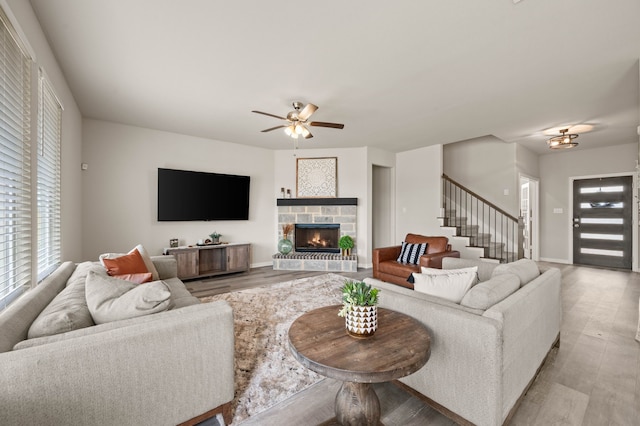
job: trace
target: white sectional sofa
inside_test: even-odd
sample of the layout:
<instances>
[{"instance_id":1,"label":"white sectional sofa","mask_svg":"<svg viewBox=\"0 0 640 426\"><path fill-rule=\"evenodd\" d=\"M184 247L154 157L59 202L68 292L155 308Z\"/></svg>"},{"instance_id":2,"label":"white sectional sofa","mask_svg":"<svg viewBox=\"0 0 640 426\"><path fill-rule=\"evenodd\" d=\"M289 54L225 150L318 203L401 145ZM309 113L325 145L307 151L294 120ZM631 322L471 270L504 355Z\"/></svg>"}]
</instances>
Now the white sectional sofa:
<instances>
[{"instance_id":1,"label":"white sectional sofa","mask_svg":"<svg viewBox=\"0 0 640 426\"><path fill-rule=\"evenodd\" d=\"M0 424L7 425L159 425L193 424L222 412L227 422L231 421L230 403L234 396L234 331L232 310L225 301L202 304L191 295L177 276L176 260L171 256L151 256L152 260L162 281L170 288L173 309L134 318L78 328L71 323L89 320L82 305L83 287L88 273L107 274L99 262L64 263L50 276L0 313ZM79 305L77 312L56 313L57 326L70 327L70 331L27 339L32 324L56 296L71 286L80 286L80 297L67 303Z\"/></svg>"},{"instance_id":2,"label":"white sectional sofa","mask_svg":"<svg viewBox=\"0 0 640 426\"><path fill-rule=\"evenodd\" d=\"M521 397L532 383L547 355L554 345L559 345L559 335L562 315L561 292L561 272L556 268L541 268L538 276L537 266L532 267L536 276L531 280L531 261L526 260L500 265L475 260L443 258L443 270L478 266L479 284L469 290L476 293L466 295L461 304L368 277L366 282L380 289L380 306L407 314L417 319L428 328L432 338L431 357L421 370L400 380L399 384L419 396L436 409L461 424L475 424L481 426L492 426L504 424L515 411ZM505 297L501 290L515 282L515 291ZM522 274L522 266L530 272Z\"/></svg>"}]
</instances>

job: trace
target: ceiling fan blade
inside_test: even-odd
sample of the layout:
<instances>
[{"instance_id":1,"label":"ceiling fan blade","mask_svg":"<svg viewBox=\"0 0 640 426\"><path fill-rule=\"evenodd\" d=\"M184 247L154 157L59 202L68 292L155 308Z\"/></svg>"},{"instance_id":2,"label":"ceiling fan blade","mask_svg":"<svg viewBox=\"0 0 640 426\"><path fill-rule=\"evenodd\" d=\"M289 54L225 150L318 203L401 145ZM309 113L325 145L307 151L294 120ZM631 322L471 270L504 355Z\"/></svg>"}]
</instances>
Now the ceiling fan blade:
<instances>
[{"instance_id":1,"label":"ceiling fan blade","mask_svg":"<svg viewBox=\"0 0 640 426\"><path fill-rule=\"evenodd\" d=\"M279 125L281 126L277 126L260 131L262 132L267 132L281 128L288 127L285 125Z\"/></svg>"},{"instance_id":2,"label":"ceiling fan blade","mask_svg":"<svg viewBox=\"0 0 640 426\"><path fill-rule=\"evenodd\" d=\"M276 115L264 112L254 110L250 112L261 114L269 116L283 120L286 120L286 118Z\"/></svg>"},{"instance_id":3,"label":"ceiling fan blade","mask_svg":"<svg viewBox=\"0 0 640 426\"><path fill-rule=\"evenodd\" d=\"M316 105L309 103L298 113L298 118L302 121L306 121L318 108Z\"/></svg>"},{"instance_id":4,"label":"ceiling fan blade","mask_svg":"<svg viewBox=\"0 0 640 426\"><path fill-rule=\"evenodd\" d=\"M342 129L344 128L344 124L325 122L321 122L316 121L312 122L306 123L312 126L333 128Z\"/></svg>"}]
</instances>

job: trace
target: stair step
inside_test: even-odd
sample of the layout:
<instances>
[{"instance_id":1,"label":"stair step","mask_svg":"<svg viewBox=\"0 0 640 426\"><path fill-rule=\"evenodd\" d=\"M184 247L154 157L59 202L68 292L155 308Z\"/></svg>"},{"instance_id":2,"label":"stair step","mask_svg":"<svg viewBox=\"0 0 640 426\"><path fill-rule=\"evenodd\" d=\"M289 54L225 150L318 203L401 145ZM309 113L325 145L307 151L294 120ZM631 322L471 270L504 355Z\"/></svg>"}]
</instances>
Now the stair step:
<instances>
[{"instance_id":1,"label":"stair step","mask_svg":"<svg viewBox=\"0 0 640 426\"><path fill-rule=\"evenodd\" d=\"M466 225L467 219L466 217L457 217L447 216L446 221L449 227L450 226L462 226Z\"/></svg>"},{"instance_id":2,"label":"stair step","mask_svg":"<svg viewBox=\"0 0 640 426\"><path fill-rule=\"evenodd\" d=\"M505 257L503 256L504 250L504 243L498 243L492 242L485 248L489 249L487 251L488 257L497 258L503 259L501 258Z\"/></svg>"},{"instance_id":3,"label":"stair step","mask_svg":"<svg viewBox=\"0 0 640 426\"><path fill-rule=\"evenodd\" d=\"M457 229L457 235L466 236L474 236L478 235L479 230L479 226L477 225L462 225L456 227Z\"/></svg>"},{"instance_id":4,"label":"stair step","mask_svg":"<svg viewBox=\"0 0 640 426\"><path fill-rule=\"evenodd\" d=\"M476 233L478 234L469 236L471 246L487 246L491 241L491 234L487 233Z\"/></svg>"}]
</instances>

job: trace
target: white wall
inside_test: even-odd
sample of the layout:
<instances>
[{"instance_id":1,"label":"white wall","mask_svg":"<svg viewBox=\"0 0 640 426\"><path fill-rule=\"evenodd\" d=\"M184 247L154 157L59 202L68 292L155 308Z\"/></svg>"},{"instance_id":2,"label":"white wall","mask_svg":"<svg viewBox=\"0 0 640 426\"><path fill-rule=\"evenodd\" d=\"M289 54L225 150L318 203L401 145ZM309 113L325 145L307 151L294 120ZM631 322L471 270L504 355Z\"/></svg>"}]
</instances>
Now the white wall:
<instances>
[{"instance_id":1,"label":"white wall","mask_svg":"<svg viewBox=\"0 0 640 426\"><path fill-rule=\"evenodd\" d=\"M32 81L37 85L32 87L33 106L32 111L32 146L35 146L37 135L36 127L37 121L37 99L38 95L37 84L38 68L42 68L46 73L64 107L62 116L61 177L61 240L62 260L80 261L82 257L82 229L80 225L82 218L82 210L80 164L82 145L82 117L71 92L28 0L2 0L0 3L7 14L18 22L13 22L23 34L35 55L35 65L31 72L35 75ZM36 250L35 237L34 233L33 251ZM31 217L36 218L35 206ZM34 183L36 169L32 169ZM37 150L32 149L32 155L36 154Z\"/></svg>"},{"instance_id":2,"label":"white wall","mask_svg":"<svg viewBox=\"0 0 640 426\"><path fill-rule=\"evenodd\" d=\"M161 254L163 248L169 246L169 239L178 237L181 245L194 244L214 231L223 234L222 241L252 243L252 266L271 264L271 257L274 252L275 199L274 194L274 153L270 150L88 119L83 122L84 149L82 161L90 167L82 173L83 196L83 257L88 260L95 259L102 252L127 251L140 242L153 254ZM157 222L157 170L160 167L251 176L249 221L173 222Z\"/></svg>"},{"instance_id":3,"label":"white wall","mask_svg":"<svg viewBox=\"0 0 640 426\"><path fill-rule=\"evenodd\" d=\"M440 214L441 201L442 145L433 145L424 148L398 153L396 159L396 227L395 238L398 244L402 241L407 233L415 233L425 235L444 235L437 218Z\"/></svg>"},{"instance_id":4,"label":"white wall","mask_svg":"<svg viewBox=\"0 0 640 426\"><path fill-rule=\"evenodd\" d=\"M638 143L634 143L607 147L582 150L577 148L563 152L552 152L539 157L540 177L540 213L541 239L540 256L541 260L567 263L571 260L570 245L570 238L572 234L571 220L570 178L622 173L623 172L635 173L636 161L638 154ZM562 213L553 213L554 209L562 209Z\"/></svg>"},{"instance_id":5,"label":"white wall","mask_svg":"<svg viewBox=\"0 0 640 426\"><path fill-rule=\"evenodd\" d=\"M539 155L526 148L515 144L516 164L516 171L518 175L516 177L518 189L519 187L519 174L526 175L527 177L538 178L539 176Z\"/></svg>"},{"instance_id":6,"label":"white wall","mask_svg":"<svg viewBox=\"0 0 640 426\"><path fill-rule=\"evenodd\" d=\"M518 176L516 170L516 145L506 143L492 136L488 136L480 138L445 145L443 151L443 165L444 173L470 190L476 193L510 214L517 217L519 213L519 189Z\"/></svg>"}]
</instances>

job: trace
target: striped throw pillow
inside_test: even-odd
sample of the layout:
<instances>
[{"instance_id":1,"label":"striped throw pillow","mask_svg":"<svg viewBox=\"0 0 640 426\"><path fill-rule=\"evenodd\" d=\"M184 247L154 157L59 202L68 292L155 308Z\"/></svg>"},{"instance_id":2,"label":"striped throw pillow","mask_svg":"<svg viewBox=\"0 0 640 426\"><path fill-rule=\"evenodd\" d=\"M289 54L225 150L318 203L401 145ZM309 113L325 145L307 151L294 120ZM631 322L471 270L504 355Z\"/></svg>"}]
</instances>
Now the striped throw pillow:
<instances>
[{"instance_id":1,"label":"striped throw pillow","mask_svg":"<svg viewBox=\"0 0 640 426\"><path fill-rule=\"evenodd\" d=\"M418 264L420 258L426 251L428 243L412 243L402 242L402 246L400 255L397 259L398 262L405 263Z\"/></svg>"}]
</instances>

